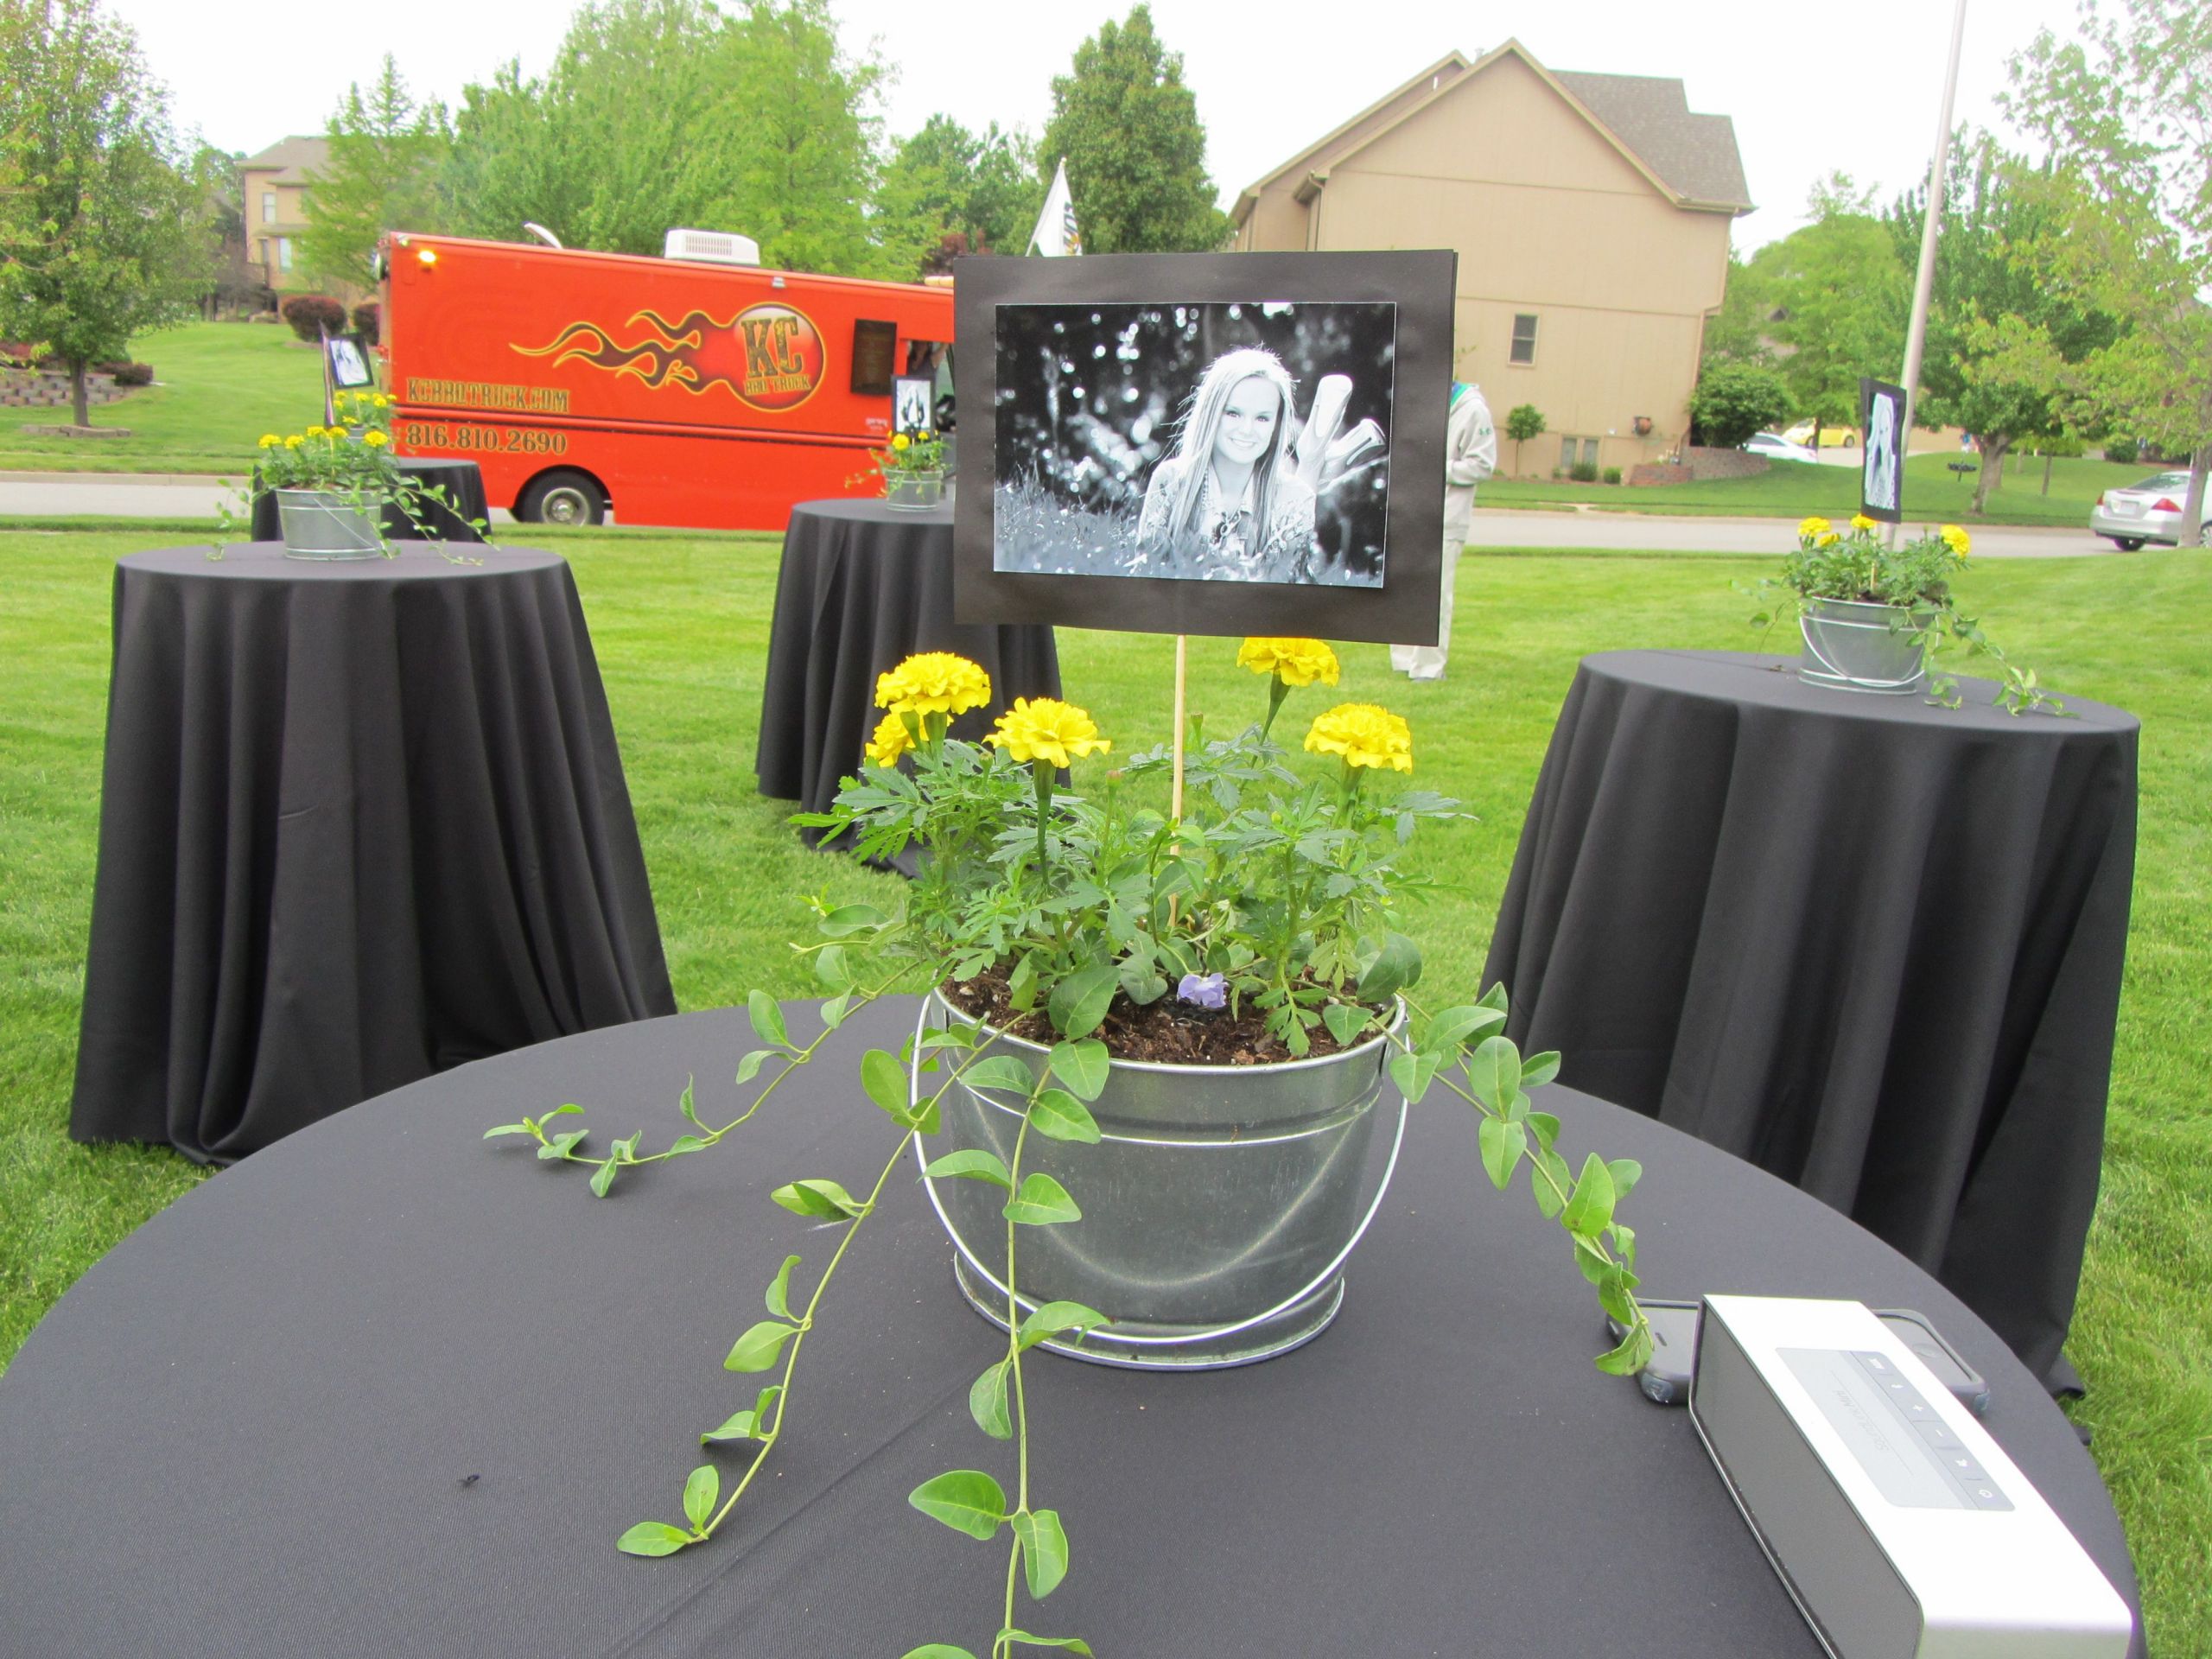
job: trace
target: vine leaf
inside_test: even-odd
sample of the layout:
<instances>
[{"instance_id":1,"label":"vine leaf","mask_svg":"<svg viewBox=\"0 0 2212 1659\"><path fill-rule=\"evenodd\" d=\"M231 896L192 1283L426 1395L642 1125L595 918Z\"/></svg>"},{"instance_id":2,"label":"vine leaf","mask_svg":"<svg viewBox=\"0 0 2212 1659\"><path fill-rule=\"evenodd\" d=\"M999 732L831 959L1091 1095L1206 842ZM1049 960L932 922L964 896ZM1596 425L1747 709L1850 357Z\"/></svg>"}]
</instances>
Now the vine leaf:
<instances>
[{"instance_id":1,"label":"vine leaf","mask_svg":"<svg viewBox=\"0 0 2212 1659\"><path fill-rule=\"evenodd\" d=\"M1332 1002L1323 1009L1323 1020L1332 1035L1340 1046L1351 1047L1356 1035L1370 1023L1370 1016L1366 1009L1348 1004Z\"/></svg>"},{"instance_id":2,"label":"vine leaf","mask_svg":"<svg viewBox=\"0 0 2212 1659\"><path fill-rule=\"evenodd\" d=\"M1505 1022L1505 1014L1498 1009L1475 1005L1456 1007L1440 1012L1431 1020L1421 1046L1428 1049L1447 1051L1463 1045L1468 1038L1478 1033L1489 1033Z\"/></svg>"},{"instance_id":3,"label":"vine leaf","mask_svg":"<svg viewBox=\"0 0 2212 1659\"><path fill-rule=\"evenodd\" d=\"M910 1650L901 1659L975 1659L975 1656L967 1649L947 1644L932 1643Z\"/></svg>"},{"instance_id":4,"label":"vine leaf","mask_svg":"<svg viewBox=\"0 0 2212 1659\"><path fill-rule=\"evenodd\" d=\"M785 1343L798 1332L798 1326L779 1321L760 1321L749 1327L736 1341L724 1362L725 1369L734 1372L756 1372L768 1370L776 1363Z\"/></svg>"},{"instance_id":5,"label":"vine leaf","mask_svg":"<svg viewBox=\"0 0 2212 1659\"><path fill-rule=\"evenodd\" d=\"M561 1133L538 1148L537 1155L540 1160L552 1160L566 1157L574 1147L586 1138L587 1131L582 1129Z\"/></svg>"},{"instance_id":6,"label":"vine leaf","mask_svg":"<svg viewBox=\"0 0 2212 1659\"><path fill-rule=\"evenodd\" d=\"M719 1497L720 1474L716 1467L710 1464L696 1467L688 1477L683 1499L685 1514L696 1533L702 1533Z\"/></svg>"},{"instance_id":7,"label":"vine leaf","mask_svg":"<svg viewBox=\"0 0 2212 1659\"><path fill-rule=\"evenodd\" d=\"M982 1431L994 1439L1003 1440L1012 1439L1014 1432L1008 1405L1008 1363L1003 1359L981 1373L969 1390L969 1402L971 1416Z\"/></svg>"},{"instance_id":8,"label":"vine leaf","mask_svg":"<svg viewBox=\"0 0 2212 1659\"><path fill-rule=\"evenodd\" d=\"M616 1177L620 1166L619 1157L610 1156L596 1168L590 1180L590 1188L594 1196L602 1198L607 1196Z\"/></svg>"},{"instance_id":9,"label":"vine leaf","mask_svg":"<svg viewBox=\"0 0 2212 1659\"><path fill-rule=\"evenodd\" d=\"M1558 1076L1561 1063L1560 1054L1556 1051L1548 1051L1527 1058L1522 1062L1519 1085L1524 1090L1532 1089L1550 1083Z\"/></svg>"},{"instance_id":10,"label":"vine leaf","mask_svg":"<svg viewBox=\"0 0 2212 1659\"><path fill-rule=\"evenodd\" d=\"M1018 1346L1025 1351L1060 1332L1070 1329L1095 1330L1111 1324L1108 1317L1094 1308L1074 1301L1059 1300L1041 1304L1023 1320L1018 1331Z\"/></svg>"},{"instance_id":11,"label":"vine leaf","mask_svg":"<svg viewBox=\"0 0 2212 1659\"><path fill-rule=\"evenodd\" d=\"M862 1057L859 1069L862 1085L871 1100L885 1111L903 1121L910 1109L907 1071L893 1054L880 1049L870 1049Z\"/></svg>"},{"instance_id":12,"label":"vine leaf","mask_svg":"<svg viewBox=\"0 0 2212 1659\"><path fill-rule=\"evenodd\" d=\"M1039 1132L1056 1140L1088 1144L1099 1144L1103 1135L1092 1114L1074 1095L1062 1089L1047 1088L1039 1091L1029 1108L1029 1124Z\"/></svg>"},{"instance_id":13,"label":"vine leaf","mask_svg":"<svg viewBox=\"0 0 2212 1659\"><path fill-rule=\"evenodd\" d=\"M907 1498L912 1506L954 1529L982 1541L988 1541L1006 1519L1004 1491L996 1480L987 1472L971 1470L953 1470L939 1475L915 1488Z\"/></svg>"},{"instance_id":14,"label":"vine leaf","mask_svg":"<svg viewBox=\"0 0 2212 1659\"><path fill-rule=\"evenodd\" d=\"M866 1212L866 1207L835 1180L810 1179L794 1182L777 1189L771 1194L773 1202L798 1214L828 1220L856 1219Z\"/></svg>"},{"instance_id":15,"label":"vine leaf","mask_svg":"<svg viewBox=\"0 0 2212 1659\"><path fill-rule=\"evenodd\" d=\"M1386 935L1380 952L1359 979L1356 989L1359 1000L1371 1003L1382 1001L1416 983L1421 976L1421 964L1418 949L1408 937L1393 931Z\"/></svg>"},{"instance_id":16,"label":"vine leaf","mask_svg":"<svg viewBox=\"0 0 2212 1659\"><path fill-rule=\"evenodd\" d=\"M1069 1562L1069 1548L1065 1534L1057 1512L1048 1509L1014 1516L1011 1523L1020 1545L1029 1593L1039 1601L1049 1595L1065 1576Z\"/></svg>"},{"instance_id":17,"label":"vine leaf","mask_svg":"<svg viewBox=\"0 0 2212 1659\"><path fill-rule=\"evenodd\" d=\"M1090 1659L1092 1651L1082 1639L1071 1637L1054 1638L1042 1637L1010 1627L1001 1633L1005 1641L1033 1646L1065 1649Z\"/></svg>"},{"instance_id":18,"label":"vine leaf","mask_svg":"<svg viewBox=\"0 0 2212 1659\"><path fill-rule=\"evenodd\" d=\"M1104 1044L1092 1038L1055 1045L1046 1058L1049 1070L1077 1097L1086 1102L1096 1101L1103 1092L1110 1074L1109 1052Z\"/></svg>"},{"instance_id":19,"label":"vine leaf","mask_svg":"<svg viewBox=\"0 0 2212 1659\"><path fill-rule=\"evenodd\" d=\"M823 936L832 938L842 938L861 932L880 929L888 925L889 918L881 912L864 904L849 904L831 910L821 918L818 926Z\"/></svg>"},{"instance_id":20,"label":"vine leaf","mask_svg":"<svg viewBox=\"0 0 2212 1659\"><path fill-rule=\"evenodd\" d=\"M1090 964L1054 984L1047 1000L1048 1014L1056 1028L1070 1041L1087 1037L1103 1022L1120 983L1117 965L1111 961Z\"/></svg>"},{"instance_id":21,"label":"vine leaf","mask_svg":"<svg viewBox=\"0 0 2212 1659\"><path fill-rule=\"evenodd\" d=\"M1082 1212L1065 1187L1056 1179L1039 1172L1026 1176L1018 1194L1004 1206L1002 1214L1018 1224L1042 1225L1073 1222L1080 1219Z\"/></svg>"},{"instance_id":22,"label":"vine leaf","mask_svg":"<svg viewBox=\"0 0 2212 1659\"><path fill-rule=\"evenodd\" d=\"M486 1131L482 1138L486 1140L512 1135L529 1135L533 1132L531 1125L525 1122L498 1126Z\"/></svg>"},{"instance_id":23,"label":"vine leaf","mask_svg":"<svg viewBox=\"0 0 2212 1659\"><path fill-rule=\"evenodd\" d=\"M1025 1064L1009 1055L993 1055L974 1062L961 1073L962 1081L972 1090L993 1090L1027 1096L1035 1087L1036 1077Z\"/></svg>"},{"instance_id":24,"label":"vine leaf","mask_svg":"<svg viewBox=\"0 0 2212 1659\"><path fill-rule=\"evenodd\" d=\"M1601 1230L1610 1223L1615 1202L1615 1189L1611 1173L1605 1160L1593 1152L1589 1154L1560 1220L1571 1233L1587 1237Z\"/></svg>"},{"instance_id":25,"label":"vine leaf","mask_svg":"<svg viewBox=\"0 0 2212 1659\"><path fill-rule=\"evenodd\" d=\"M1411 1054L1401 1052L1391 1058L1388 1068L1393 1080L1409 1103L1418 1104L1433 1079L1442 1057L1434 1052L1423 1052Z\"/></svg>"},{"instance_id":26,"label":"vine leaf","mask_svg":"<svg viewBox=\"0 0 2212 1659\"><path fill-rule=\"evenodd\" d=\"M988 1181L1012 1192L1011 1174L1004 1162L995 1154L982 1149L964 1149L943 1155L927 1165L924 1173L931 1179L962 1177Z\"/></svg>"},{"instance_id":27,"label":"vine leaf","mask_svg":"<svg viewBox=\"0 0 2212 1659\"><path fill-rule=\"evenodd\" d=\"M759 1413L754 1408L747 1408L734 1414L715 1429L702 1434L700 1438L702 1445L730 1441L747 1440L762 1438L762 1427Z\"/></svg>"},{"instance_id":28,"label":"vine leaf","mask_svg":"<svg viewBox=\"0 0 2212 1659\"><path fill-rule=\"evenodd\" d=\"M1484 1166L1494 1185L1502 1192L1510 1186L1516 1170L1527 1148L1527 1133L1523 1123L1484 1116L1478 1124L1478 1141Z\"/></svg>"},{"instance_id":29,"label":"vine leaf","mask_svg":"<svg viewBox=\"0 0 2212 1659\"><path fill-rule=\"evenodd\" d=\"M699 1541L693 1534L664 1522L639 1522L626 1530L617 1541L618 1550L635 1556L660 1557L673 1554Z\"/></svg>"},{"instance_id":30,"label":"vine leaf","mask_svg":"<svg viewBox=\"0 0 2212 1659\"><path fill-rule=\"evenodd\" d=\"M766 1303L769 1312L785 1319L791 1319L792 1316L788 1302L790 1278L793 1268L801 1263L802 1257L796 1254L786 1256L780 1268L766 1293Z\"/></svg>"},{"instance_id":31,"label":"vine leaf","mask_svg":"<svg viewBox=\"0 0 2212 1659\"><path fill-rule=\"evenodd\" d=\"M741 1086L750 1082L760 1071L767 1060L781 1057L776 1049L757 1049L749 1052L741 1058L735 1077L736 1084Z\"/></svg>"},{"instance_id":32,"label":"vine leaf","mask_svg":"<svg viewBox=\"0 0 2212 1659\"><path fill-rule=\"evenodd\" d=\"M1522 1067L1517 1048L1509 1039L1492 1035L1484 1039L1466 1062L1471 1087L1478 1097L1499 1113L1508 1112L1518 1096Z\"/></svg>"},{"instance_id":33,"label":"vine leaf","mask_svg":"<svg viewBox=\"0 0 2212 1659\"><path fill-rule=\"evenodd\" d=\"M779 1048L787 1048L789 1045L785 1023L779 1003L765 991L757 988L748 992L747 1001L748 1016L754 1031L763 1042Z\"/></svg>"}]
</instances>

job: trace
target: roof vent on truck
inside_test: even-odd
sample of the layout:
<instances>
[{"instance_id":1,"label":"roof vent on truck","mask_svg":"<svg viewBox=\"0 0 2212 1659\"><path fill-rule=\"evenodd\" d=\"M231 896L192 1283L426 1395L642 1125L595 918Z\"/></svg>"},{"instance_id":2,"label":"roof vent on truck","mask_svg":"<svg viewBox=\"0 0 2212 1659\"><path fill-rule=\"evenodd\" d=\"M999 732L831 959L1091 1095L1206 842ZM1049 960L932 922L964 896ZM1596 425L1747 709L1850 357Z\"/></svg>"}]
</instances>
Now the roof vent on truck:
<instances>
[{"instance_id":1,"label":"roof vent on truck","mask_svg":"<svg viewBox=\"0 0 2212 1659\"><path fill-rule=\"evenodd\" d=\"M664 251L664 258L757 267L760 263L759 245L753 238L733 233L687 228L669 230L665 235Z\"/></svg>"}]
</instances>

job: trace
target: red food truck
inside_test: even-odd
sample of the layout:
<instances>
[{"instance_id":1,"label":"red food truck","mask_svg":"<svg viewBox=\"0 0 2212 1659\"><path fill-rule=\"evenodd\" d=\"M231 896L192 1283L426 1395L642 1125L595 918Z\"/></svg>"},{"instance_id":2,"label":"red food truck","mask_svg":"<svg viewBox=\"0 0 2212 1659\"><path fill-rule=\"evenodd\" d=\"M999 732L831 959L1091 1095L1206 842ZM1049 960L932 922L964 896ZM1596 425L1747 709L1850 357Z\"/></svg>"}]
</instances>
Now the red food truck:
<instances>
[{"instance_id":1,"label":"red food truck","mask_svg":"<svg viewBox=\"0 0 2212 1659\"><path fill-rule=\"evenodd\" d=\"M894 378L948 366L954 315L950 287L884 283L676 258L652 258L395 232L381 242L382 343L399 454L473 459L481 466L488 502L529 521L597 524L612 513L623 523L780 531L797 501L877 493L869 451L890 438Z\"/></svg>"}]
</instances>

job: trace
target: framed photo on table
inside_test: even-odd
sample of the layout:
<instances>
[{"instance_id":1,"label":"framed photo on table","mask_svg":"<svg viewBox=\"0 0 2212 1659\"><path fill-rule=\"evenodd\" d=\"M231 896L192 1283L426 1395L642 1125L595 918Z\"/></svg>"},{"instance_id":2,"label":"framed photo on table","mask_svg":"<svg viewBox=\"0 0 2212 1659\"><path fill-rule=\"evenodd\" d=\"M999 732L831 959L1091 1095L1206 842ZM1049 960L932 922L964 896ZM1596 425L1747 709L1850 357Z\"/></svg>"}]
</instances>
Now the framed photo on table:
<instances>
[{"instance_id":1,"label":"framed photo on table","mask_svg":"<svg viewBox=\"0 0 2212 1659\"><path fill-rule=\"evenodd\" d=\"M371 387L375 384L365 346L359 335L327 335L324 341L333 388L352 390Z\"/></svg>"},{"instance_id":2,"label":"framed photo on table","mask_svg":"<svg viewBox=\"0 0 2212 1659\"><path fill-rule=\"evenodd\" d=\"M935 430L935 423L932 415L934 378L929 375L904 375L894 378L893 432L911 435Z\"/></svg>"},{"instance_id":3,"label":"framed photo on table","mask_svg":"<svg viewBox=\"0 0 2212 1659\"><path fill-rule=\"evenodd\" d=\"M962 623L1056 623L1143 632L1230 635L1283 633L1397 643L1433 642L1438 624L1445 427L1449 391L1456 256L1446 250L1368 253L1094 256L1063 260L963 260L956 285L958 404L964 416L956 521L956 614Z\"/></svg>"}]
</instances>

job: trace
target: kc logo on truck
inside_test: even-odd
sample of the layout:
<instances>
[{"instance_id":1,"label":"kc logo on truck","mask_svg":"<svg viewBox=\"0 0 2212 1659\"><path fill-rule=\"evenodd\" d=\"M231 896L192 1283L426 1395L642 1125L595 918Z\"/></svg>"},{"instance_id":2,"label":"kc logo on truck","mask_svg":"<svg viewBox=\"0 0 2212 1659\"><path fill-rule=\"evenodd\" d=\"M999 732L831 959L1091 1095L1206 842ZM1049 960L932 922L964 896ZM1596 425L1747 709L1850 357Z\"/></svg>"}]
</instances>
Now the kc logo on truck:
<instances>
[{"instance_id":1,"label":"kc logo on truck","mask_svg":"<svg viewBox=\"0 0 2212 1659\"><path fill-rule=\"evenodd\" d=\"M616 374L634 377L652 391L674 384L698 396L718 385L747 406L766 412L794 410L811 397L823 378L824 350L821 332L806 315L779 301L753 305L725 321L696 310L672 323L648 308L633 315L624 332L643 333L626 345L609 329L591 322L571 322L548 345L532 346L516 342L512 349L527 356L552 358L555 367L575 359Z\"/></svg>"}]
</instances>

